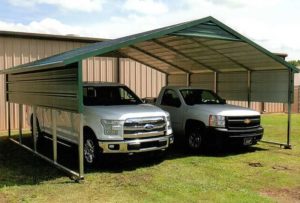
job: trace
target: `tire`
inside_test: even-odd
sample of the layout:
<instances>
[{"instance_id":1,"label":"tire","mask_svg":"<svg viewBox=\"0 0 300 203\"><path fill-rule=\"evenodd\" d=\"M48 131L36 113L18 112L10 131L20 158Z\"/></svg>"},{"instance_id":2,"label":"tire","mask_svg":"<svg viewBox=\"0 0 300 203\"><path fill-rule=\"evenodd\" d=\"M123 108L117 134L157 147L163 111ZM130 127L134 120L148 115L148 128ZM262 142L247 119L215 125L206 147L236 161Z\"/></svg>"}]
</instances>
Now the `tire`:
<instances>
[{"instance_id":1,"label":"tire","mask_svg":"<svg viewBox=\"0 0 300 203\"><path fill-rule=\"evenodd\" d=\"M95 165L99 159L100 152L100 148L98 145L98 143L94 135L85 135L84 140L84 144L83 148L84 154L84 158L85 166L87 166L89 168L95 166Z\"/></svg>"},{"instance_id":2,"label":"tire","mask_svg":"<svg viewBox=\"0 0 300 203\"><path fill-rule=\"evenodd\" d=\"M187 145L190 150L194 152L197 152L201 150L203 145L204 132L202 127L198 125L193 125L195 126L191 126L187 131Z\"/></svg>"}]
</instances>

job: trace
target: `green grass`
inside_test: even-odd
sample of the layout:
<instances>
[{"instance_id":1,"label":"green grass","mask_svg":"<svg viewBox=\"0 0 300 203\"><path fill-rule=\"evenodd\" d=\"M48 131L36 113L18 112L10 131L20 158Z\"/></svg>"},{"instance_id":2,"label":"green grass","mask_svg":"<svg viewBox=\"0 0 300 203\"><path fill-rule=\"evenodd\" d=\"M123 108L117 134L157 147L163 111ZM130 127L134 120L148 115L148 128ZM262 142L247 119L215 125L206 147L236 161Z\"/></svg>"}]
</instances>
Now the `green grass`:
<instances>
[{"instance_id":1,"label":"green grass","mask_svg":"<svg viewBox=\"0 0 300 203\"><path fill-rule=\"evenodd\" d=\"M0 137L0 201L17 202L204 202L270 202L299 200L300 188L300 140L299 136L300 128L300 115L293 115L292 132L291 142L293 146L292 150L281 149L277 146L260 143L254 147L241 151L214 155L190 154L180 149L173 149L169 155L163 160L157 160L147 157L136 157L129 159L113 159L109 164L105 164L87 173L84 182L78 184L72 181L62 173L47 163L35 157L18 146L8 141L5 132ZM286 115L279 114L277 115L263 115L263 124L265 131L265 140L280 141L286 141ZM255 164L261 167L253 167L248 164ZM284 195L277 191L285 191Z\"/></svg>"}]
</instances>

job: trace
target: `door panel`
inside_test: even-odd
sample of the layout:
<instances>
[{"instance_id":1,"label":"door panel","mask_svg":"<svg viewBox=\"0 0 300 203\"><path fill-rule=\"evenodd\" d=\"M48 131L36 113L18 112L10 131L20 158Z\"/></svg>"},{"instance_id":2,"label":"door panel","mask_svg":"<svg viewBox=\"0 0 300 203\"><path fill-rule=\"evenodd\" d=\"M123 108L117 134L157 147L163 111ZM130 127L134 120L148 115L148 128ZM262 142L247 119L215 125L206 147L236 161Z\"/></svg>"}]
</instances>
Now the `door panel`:
<instances>
[{"instance_id":1,"label":"door panel","mask_svg":"<svg viewBox=\"0 0 300 203\"><path fill-rule=\"evenodd\" d=\"M165 91L161 101L160 107L166 111L170 113L172 127L175 133L177 133L181 132L182 128L183 116L182 105L178 95L174 90L169 89L165 90Z\"/></svg>"}]
</instances>

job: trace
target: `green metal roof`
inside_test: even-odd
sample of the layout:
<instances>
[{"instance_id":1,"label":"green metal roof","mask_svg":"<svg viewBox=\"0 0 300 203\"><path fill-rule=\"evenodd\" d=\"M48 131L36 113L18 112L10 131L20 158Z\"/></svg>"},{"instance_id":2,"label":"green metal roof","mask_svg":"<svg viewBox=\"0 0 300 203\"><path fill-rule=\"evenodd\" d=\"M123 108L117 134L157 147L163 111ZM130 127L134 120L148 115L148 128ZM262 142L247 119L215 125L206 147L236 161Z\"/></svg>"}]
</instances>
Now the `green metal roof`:
<instances>
[{"instance_id":1,"label":"green metal roof","mask_svg":"<svg viewBox=\"0 0 300 203\"><path fill-rule=\"evenodd\" d=\"M178 31L171 34L174 35L183 36L200 37L205 37L221 39L236 40L240 40L238 37L225 30L212 21L208 21L203 23Z\"/></svg>"},{"instance_id":2,"label":"green metal roof","mask_svg":"<svg viewBox=\"0 0 300 203\"><path fill-rule=\"evenodd\" d=\"M0 73L11 73L37 70L52 67L59 67L74 63L90 57L104 55L113 52L119 53L125 56L133 59L169 74L176 73L176 71L186 72L209 71L231 71L234 67L237 70L248 70L273 69L280 69L289 68L296 72L300 71L299 70L279 57L273 54L212 17L208 17L201 19L187 22L145 32L116 39L97 43L69 51L36 61L5 70ZM206 56L205 53L211 53Z\"/></svg>"}]
</instances>

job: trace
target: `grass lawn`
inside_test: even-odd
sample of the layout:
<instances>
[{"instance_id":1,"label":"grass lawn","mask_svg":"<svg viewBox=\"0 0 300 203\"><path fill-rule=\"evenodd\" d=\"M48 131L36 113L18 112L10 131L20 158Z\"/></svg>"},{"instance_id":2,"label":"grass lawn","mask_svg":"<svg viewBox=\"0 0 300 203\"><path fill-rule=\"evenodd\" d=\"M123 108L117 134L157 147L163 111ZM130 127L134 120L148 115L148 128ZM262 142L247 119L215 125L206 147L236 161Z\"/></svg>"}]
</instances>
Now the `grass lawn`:
<instances>
[{"instance_id":1,"label":"grass lawn","mask_svg":"<svg viewBox=\"0 0 300 203\"><path fill-rule=\"evenodd\" d=\"M6 133L0 134L0 202L136 202L270 202L300 202L300 115L293 115L292 132L291 142L293 146L292 150L281 149L277 146L260 143L245 150L226 152L216 155L198 154L200 155L190 154L181 149L173 148L164 160L158 160L144 156L140 156L123 159L113 159L108 163L100 166L86 174L85 181L79 184L72 181L63 173L14 144L7 139ZM263 125L265 129L265 140L286 141L286 114L263 115Z\"/></svg>"}]
</instances>

